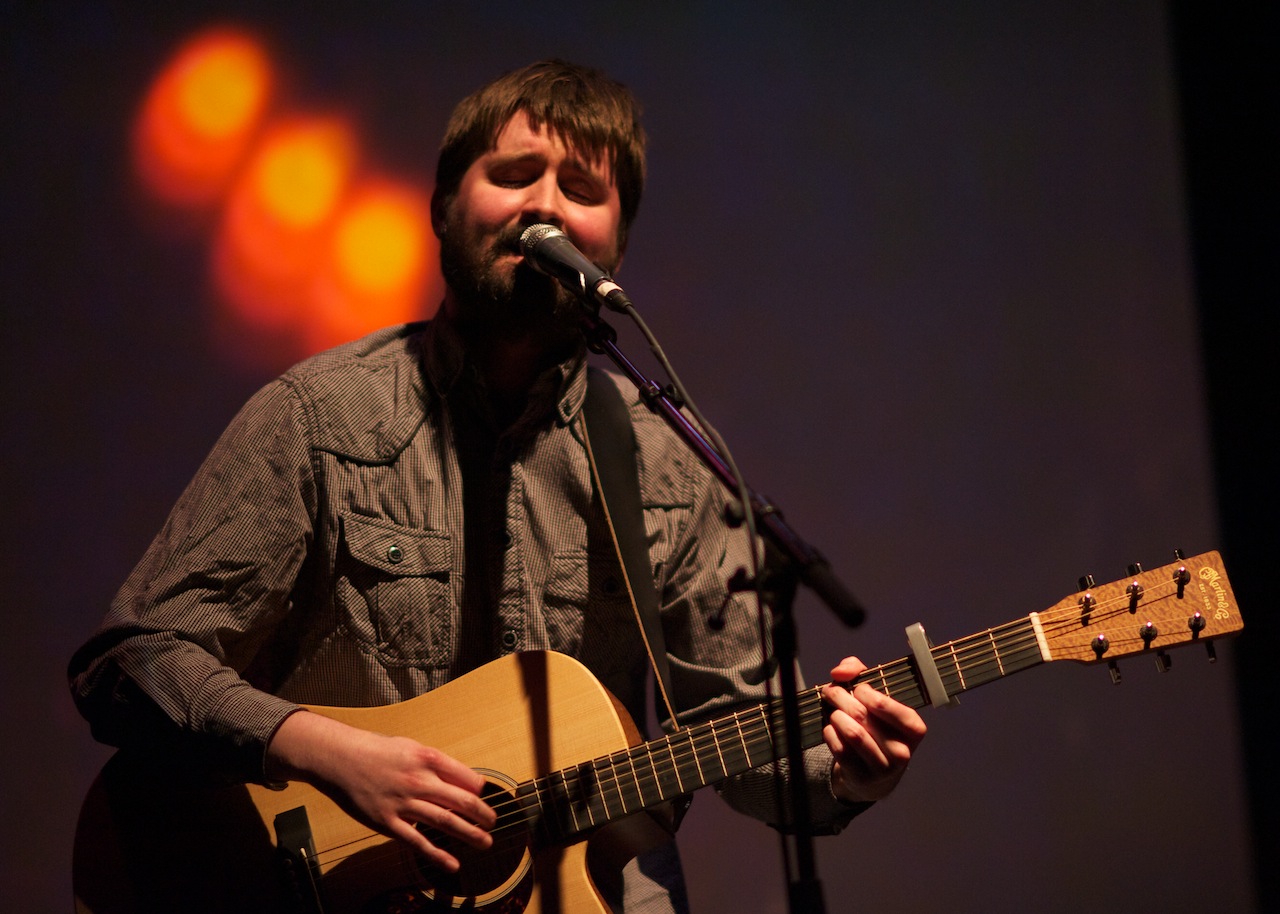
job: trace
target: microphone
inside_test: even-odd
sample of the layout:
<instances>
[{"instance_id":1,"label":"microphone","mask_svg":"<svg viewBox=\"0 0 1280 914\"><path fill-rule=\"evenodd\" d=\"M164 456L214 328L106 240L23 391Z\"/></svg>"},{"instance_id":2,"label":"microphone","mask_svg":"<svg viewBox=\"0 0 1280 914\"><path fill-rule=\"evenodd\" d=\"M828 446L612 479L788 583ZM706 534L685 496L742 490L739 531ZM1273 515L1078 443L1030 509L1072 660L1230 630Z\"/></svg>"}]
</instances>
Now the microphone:
<instances>
[{"instance_id":1,"label":"microphone","mask_svg":"<svg viewBox=\"0 0 1280 914\"><path fill-rule=\"evenodd\" d=\"M556 280L570 292L584 299L592 299L616 312L625 312L632 307L632 302L623 290L612 279L609 274L582 254L562 230L549 224L542 223L530 226L520 235L519 244L522 254L535 269Z\"/></svg>"}]
</instances>

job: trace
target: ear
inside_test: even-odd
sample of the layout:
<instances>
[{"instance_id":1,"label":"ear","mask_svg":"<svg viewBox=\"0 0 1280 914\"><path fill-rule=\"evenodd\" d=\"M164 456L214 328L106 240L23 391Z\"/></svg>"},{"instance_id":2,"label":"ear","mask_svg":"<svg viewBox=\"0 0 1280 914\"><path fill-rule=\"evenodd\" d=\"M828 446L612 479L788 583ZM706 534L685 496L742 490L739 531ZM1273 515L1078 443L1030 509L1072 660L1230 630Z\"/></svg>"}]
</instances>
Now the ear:
<instances>
[{"instance_id":1,"label":"ear","mask_svg":"<svg viewBox=\"0 0 1280 914\"><path fill-rule=\"evenodd\" d=\"M442 238L445 232L446 216L448 209L448 200L441 195L437 188L431 195L430 208L432 226L437 238Z\"/></svg>"},{"instance_id":2,"label":"ear","mask_svg":"<svg viewBox=\"0 0 1280 914\"><path fill-rule=\"evenodd\" d=\"M620 227L618 232L617 249L617 261L612 273L617 274L621 269L629 236L629 232L624 230Z\"/></svg>"}]
</instances>

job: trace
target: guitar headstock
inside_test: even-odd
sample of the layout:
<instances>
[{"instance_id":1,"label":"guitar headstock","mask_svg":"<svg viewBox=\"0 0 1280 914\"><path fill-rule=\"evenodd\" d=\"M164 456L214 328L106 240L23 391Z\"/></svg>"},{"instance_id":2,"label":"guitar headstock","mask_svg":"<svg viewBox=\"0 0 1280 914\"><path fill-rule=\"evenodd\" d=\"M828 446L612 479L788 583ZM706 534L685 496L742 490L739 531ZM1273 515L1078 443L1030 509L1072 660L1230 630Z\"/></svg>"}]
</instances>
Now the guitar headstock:
<instances>
[{"instance_id":1,"label":"guitar headstock","mask_svg":"<svg viewBox=\"0 0 1280 914\"><path fill-rule=\"evenodd\" d=\"M1187 644L1204 643L1236 633L1244 627L1219 552L1211 551L1148 571L1132 568L1133 575L1104 585L1088 586L1038 615L1038 623L1052 660L1069 660L1088 663L1105 662L1143 653L1162 657L1166 649Z\"/></svg>"}]
</instances>

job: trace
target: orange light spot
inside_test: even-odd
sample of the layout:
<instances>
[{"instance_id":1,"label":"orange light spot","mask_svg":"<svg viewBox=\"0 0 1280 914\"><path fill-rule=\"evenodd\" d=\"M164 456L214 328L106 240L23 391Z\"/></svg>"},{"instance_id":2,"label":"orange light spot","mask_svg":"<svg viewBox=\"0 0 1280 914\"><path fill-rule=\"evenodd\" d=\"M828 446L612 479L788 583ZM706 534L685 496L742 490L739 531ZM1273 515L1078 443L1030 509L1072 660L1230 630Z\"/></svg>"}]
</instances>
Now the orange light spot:
<instances>
[{"instance_id":1,"label":"orange light spot","mask_svg":"<svg viewBox=\"0 0 1280 914\"><path fill-rule=\"evenodd\" d=\"M317 287L306 335L311 349L320 349L359 337L387 325L423 318L433 313L444 286L439 274L437 241L430 229L428 196L416 188L382 179L370 179L353 191L335 224L324 277Z\"/></svg>"},{"instance_id":2,"label":"orange light spot","mask_svg":"<svg viewBox=\"0 0 1280 914\"><path fill-rule=\"evenodd\" d=\"M215 278L229 305L251 326L283 332L305 318L315 282L324 271L327 244L334 218L348 186L357 154L355 139L344 121L316 118L283 123L269 130L232 192L215 243Z\"/></svg>"},{"instance_id":3,"label":"orange light spot","mask_svg":"<svg viewBox=\"0 0 1280 914\"><path fill-rule=\"evenodd\" d=\"M273 81L271 66L260 44L250 35L227 29L216 29L196 36L181 47L152 84L134 126L134 151L137 170L147 188L166 203L187 207L205 206L224 192L236 167L243 159L267 105Z\"/></svg>"},{"instance_id":4,"label":"orange light spot","mask_svg":"<svg viewBox=\"0 0 1280 914\"><path fill-rule=\"evenodd\" d=\"M332 215L349 176L354 159L355 144L350 132L345 126L333 121L309 121L282 128L265 140L251 167L255 193L259 196L266 211L281 222L299 228L314 227Z\"/></svg>"},{"instance_id":5,"label":"orange light spot","mask_svg":"<svg viewBox=\"0 0 1280 914\"><path fill-rule=\"evenodd\" d=\"M252 125L265 100L267 81L267 63L256 43L231 35L214 37L207 41L178 68L177 91L180 114L193 131L209 138L221 138L243 132Z\"/></svg>"},{"instance_id":6,"label":"orange light spot","mask_svg":"<svg viewBox=\"0 0 1280 914\"><path fill-rule=\"evenodd\" d=\"M366 191L354 200L338 222L335 237L336 266L340 278L355 291L375 294L392 292L415 284L425 267L428 230L428 207L421 195L406 189L384 186Z\"/></svg>"}]
</instances>

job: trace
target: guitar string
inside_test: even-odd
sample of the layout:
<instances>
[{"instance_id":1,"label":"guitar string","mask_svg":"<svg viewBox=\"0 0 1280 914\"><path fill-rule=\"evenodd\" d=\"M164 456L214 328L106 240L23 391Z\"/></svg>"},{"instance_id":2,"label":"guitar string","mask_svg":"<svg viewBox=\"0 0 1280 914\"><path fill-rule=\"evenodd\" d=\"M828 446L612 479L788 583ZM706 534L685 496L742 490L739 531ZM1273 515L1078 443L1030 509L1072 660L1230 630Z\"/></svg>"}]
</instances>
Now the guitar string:
<instances>
[{"instance_id":1,"label":"guitar string","mask_svg":"<svg viewBox=\"0 0 1280 914\"><path fill-rule=\"evenodd\" d=\"M946 663L940 670L944 678L963 679L963 674L995 664L1000 654L1009 654L1039 646L1033 629L1023 636L998 645L993 650L988 633L980 633L933 649L934 655ZM1061 605L1040 613L1041 628L1049 641L1072 629L1082 629L1082 611L1079 606ZM1111 619L1130 615L1130 598L1127 593L1097 601L1089 613L1092 628L1096 629ZM1166 600L1176 587L1176 581L1148 585L1143 595L1147 607ZM915 673L908 667L899 670L894 685L909 687L915 684ZM1142 641L1140 624L1131 635L1113 640L1113 646L1121 648ZM992 637L1002 630L1028 626L1028 620L1023 619L988 631ZM973 665L972 658L976 655L986 658L983 664ZM1117 657L1125 652L1118 650ZM1139 609L1145 604L1138 602ZM947 657L948 649L953 656Z\"/></svg>"},{"instance_id":2,"label":"guitar string","mask_svg":"<svg viewBox=\"0 0 1280 914\"><path fill-rule=\"evenodd\" d=\"M637 753L629 750L622 750L608 756L587 762L558 773L568 791L570 776L568 772L573 771L572 779L580 781L579 769L590 768L597 774L608 774L613 771L613 786L622 805L624 814L628 813L623 785L624 777L616 773L616 765L624 760L632 770L632 778L637 786L634 796L640 800L639 809L651 804L645 802L645 780L636 770ZM704 735L701 726L699 732L692 734L690 739L674 742L670 737L654 741L645 752L639 754L641 762L645 754L649 756L649 769L654 782L659 776L654 757L656 744L658 754L669 754L678 779L680 765L691 759L701 768L698 762L707 747L697 745L698 737ZM991 636L1003 629L1008 630L1025 626L1027 620L1018 620L943 646L951 649L954 660L960 664L977 653L988 656L994 652L998 654L1001 649L1000 645L991 645ZM1054 608L1041 614L1042 623L1048 622L1049 627L1060 629L1065 625L1075 625L1079 620L1079 609L1067 606ZM1128 611L1129 597L1125 595L1097 602L1091 613L1103 618L1123 614L1107 607L1124 603L1124 612ZM762 734L756 728L767 728L768 720L752 723L743 733L741 741L747 744ZM1004 645L1005 653L1016 651L1021 645L1038 647L1037 640L1032 634L1021 639ZM616 817L610 813L604 793L610 785L602 781L597 795L602 801L601 817L606 821ZM889 667L902 666L902 661L897 661L866 671L857 681L869 680ZM895 673L895 684L901 689L904 683L914 682L914 675L908 668ZM522 840L528 826L526 821L517 821L511 825L499 828L513 828L518 831ZM810 710L807 719L802 716L801 727L810 726L822 715ZM495 811L512 804L521 804L520 798L512 796L507 803L500 803L495 807ZM528 783L534 784L536 792L540 795L543 789L536 784L549 778L545 777ZM709 779L699 776L699 787L718 779ZM734 715L735 727L741 731L740 715ZM715 730L707 727L705 734L715 737ZM1168 583L1159 589L1171 590L1174 585ZM1052 619L1055 614L1066 617L1060 620ZM973 646L957 649L958 645L972 644ZM685 753L682 758L677 756L677 751ZM588 796L585 803L590 804L592 798ZM720 751L718 742L716 746L718 757ZM1140 636L1134 636L1133 640L1140 640ZM539 798L538 806L544 805ZM889 693L895 690L888 686ZM770 738L764 732L765 739ZM560 799L570 799L566 796Z\"/></svg>"},{"instance_id":3,"label":"guitar string","mask_svg":"<svg viewBox=\"0 0 1280 914\"><path fill-rule=\"evenodd\" d=\"M566 794L552 800L571 800L570 780L577 781L576 788L582 790L582 769L612 778L612 782L593 778L598 787L594 795L586 794L584 801L593 824L601 824L620 816L610 811L606 792L611 785L625 815L654 805L655 801L645 799L646 779L637 769L636 762L648 759L649 783L660 790L657 754L670 756L670 772L680 781L680 767L692 760L699 772L694 781L699 788L726 777L721 745L716 731L731 728L737 730L747 760L754 741L758 752L761 741L767 746L772 744L770 702L747 713L752 719L743 730L742 712L675 734L635 747L630 747L524 783L520 787L532 785L536 805L545 810L543 782L552 793L551 782L558 776L566 789ZM963 667L967 659L972 673L972 658L980 655L987 658L1032 647L1040 649L1034 631L1004 644L994 643L995 634L1027 627L1029 619L1021 619L942 645L944 654L949 648L952 662ZM493 830L494 845L486 854L497 850L500 842L508 844L514 839L523 844L531 827L548 818L544 815L527 816L527 796L504 794L505 799L493 805L501 820L508 820ZM903 659L865 670L855 682L869 682L879 676L886 694L902 691L913 685L918 688L913 672ZM1056 635L1069 626L1080 625L1080 606L1058 605L1040 614L1042 630L1053 629ZM1099 601L1090 609L1090 618L1097 616L1099 622L1129 612L1130 599L1127 593ZM816 688L807 691L800 719L802 731L821 721L825 716ZM709 778L702 775L701 762L709 747L706 741L699 747L699 737L710 737L722 770L721 777ZM1177 582L1147 586L1156 591L1154 603L1167 599ZM635 809L627 810L625 784L635 783L635 790L629 794L639 802ZM593 799L600 800L602 823L594 823L590 805ZM576 816L568 838L582 831ZM353 844L381 835L372 832L347 844ZM618 768L624 761L632 775L620 774ZM892 681L884 673L889 668L895 668ZM340 844L321 853L339 851ZM996 659L986 659L983 665L990 666ZM1134 635L1129 641L1141 640L1141 635ZM774 754L771 749L766 754L767 759ZM956 678L958 670L949 674Z\"/></svg>"},{"instance_id":4,"label":"guitar string","mask_svg":"<svg viewBox=\"0 0 1280 914\"><path fill-rule=\"evenodd\" d=\"M676 752L696 740L682 739L688 730L636 747L631 747L518 785L517 790L532 787L532 794L504 794L504 798L493 805L495 812L507 823L494 828L495 846L486 852L490 854L513 841L523 844L530 829L540 822L556 819L545 814L548 809L555 810L542 797L549 793L553 801L571 800L574 794L583 794L581 770L588 769L605 778L593 779L600 789L583 797L588 807L598 799L602 823L619 817L619 813L610 810L606 794L611 788L625 811L625 778L617 773L623 762L633 770L636 790L630 794L641 802L624 815L654 805L654 801L645 801L646 778L636 770L638 760L643 765L645 756L650 756L648 785L654 785L661 776L659 768L672 769L699 752L706 753L708 745L705 738L712 735L708 723L697 728L703 744L700 748L690 745L691 753ZM713 721L722 729L738 729L748 759L754 746L756 758L770 758L773 752L764 746L772 741L761 709L757 708ZM346 843L323 849L316 854L321 866L330 866L351 855L348 848L381 835L371 831ZM566 838L583 830L575 815ZM542 815L527 816L530 798L536 807L544 811ZM565 795L558 796L554 783L557 778L565 785ZM811 710L807 716L810 723L822 718ZM815 688L808 703L817 708ZM391 845L386 852L397 853L398 849ZM703 778L708 783L723 778ZM665 755L671 759L670 764L661 757ZM743 725L744 716L749 720Z\"/></svg>"},{"instance_id":5,"label":"guitar string","mask_svg":"<svg viewBox=\"0 0 1280 914\"><path fill-rule=\"evenodd\" d=\"M659 777L654 746L659 747L656 753L670 755L673 769L679 780L679 766L692 758L699 768L698 787L719 778L708 779L702 776L699 760L707 747L698 747L698 738L704 734L712 736L722 767L723 763L718 742L715 738L715 728L699 728L698 732L691 734L689 739L682 739L677 742L670 738L653 741L642 754L626 749L558 773L566 789L565 801L569 799L569 771L573 772L572 779L581 782L580 769L590 768L597 774L612 775L612 785L602 780L597 781L599 788L594 798L588 795L585 800L589 810L592 799L600 799L602 820L607 821L617 816L610 812L606 792L611 785L622 805L623 814L630 812L626 806L627 793L624 788L624 776L617 774L617 765L624 760L632 772L631 780L637 785L633 797L640 801L637 809L651 805L645 802L645 780L636 769L636 761L645 755L649 756L650 783L655 783ZM985 656L1000 652L1000 646L990 643L996 631L1025 627L1026 619L1017 621L944 645L943 649L950 648L954 659L959 664L979 651ZM1041 614L1043 622L1047 621L1050 627L1060 629L1064 624L1075 625L1079 620L1079 611L1068 606L1053 609ZM1124 604L1127 613L1129 601L1127 595L1097 602L1091 611L1102 617L1120 615L1120 612L1107 609L1113 605ZM768 726L767 712L761 712L766 719L748 726L741 739L745 745L762 734L755 729ZM522 843L528 826L527 817L522 815L521 820L495 830L495 834L507 828L515 828ZM802 716L801 727L810 726L822 716L820 710L816 713L810 708L807 719ZM902 666L902 660L866 672L859 680L875 678L870 674L883 672L886 667ZM895 677L899 685L904 681L913 681L914 675L907 669L899 672ZM543 791L537 782L550 780L544 777L531 782L538 796L538 806L545 806L540 796ZM519 797L511 797L509 802L495 805L496 811L512 803L521 804ZM1037 645L1033 634L1023 638L1021 642L1027 646ZM1006 653L1019 648L1019 641L1004 645ZM740 714L734 718L736 727L741 731ZM1062 621L1055 621L1052 617L1056 614L1068 617ZM958 645L972 644L972 647L957 649ZM683 758L677 756L677 751L685 753ZM578 831L577 823L571 831ZM1161 589L1172 589L1172 584ZM768 733L764 733L765 740L769 739ZM1138 635L1132 640L1140 640ZM501 835L494 840L502 840Z\"/></svg>"}]
</instances>

